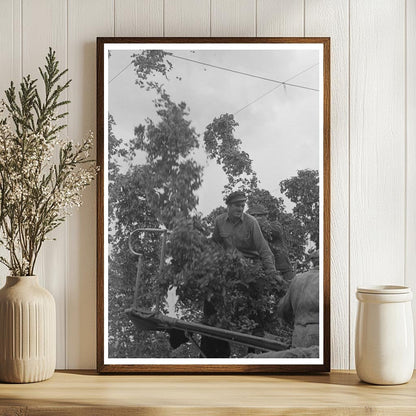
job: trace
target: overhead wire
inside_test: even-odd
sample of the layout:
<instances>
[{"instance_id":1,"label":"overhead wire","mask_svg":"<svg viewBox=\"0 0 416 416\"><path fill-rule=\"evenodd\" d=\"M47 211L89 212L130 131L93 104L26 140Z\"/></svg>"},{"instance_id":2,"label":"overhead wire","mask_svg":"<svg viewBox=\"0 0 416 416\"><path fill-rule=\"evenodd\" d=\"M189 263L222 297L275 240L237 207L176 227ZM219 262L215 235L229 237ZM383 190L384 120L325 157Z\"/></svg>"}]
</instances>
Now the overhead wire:
<instances>
[{"instance_id":1,"label":"overhead wire","mask_svg":"<svg viewBox=\"0 0 416 416\"><path fill-rule=\"evenodd\" d=\"M187 58L172 54L168 55L178 59L180 59L196 63L201 65L223 70L225 71L247 76L263 80L270 82L278 83L280 86L284 85L315 91L319 91L319 89L289 83L287 82L294 78L291 78L286 81L281 81L252 74L240 71L234 70L229 68L217 66L212 64L206 63L188 58ZM108 82L110 83L116 79L120 75L129 67L133 64L134 61L132 61L127 65Z\"/></svg>"},{"instance_id":2,"label":"overhead wire","mask_svg":"<svg viewBox=\"0 0 416 416\"><path fill-rule=\"evenodd\" d=\"M279 88L282 87L283 84L281 84L277 86L263 94L259 97L253 101L241 108L237 111L233 113L235 115L242 111L251 105L255 103L267 95Z\"/></svg>"},{"instance_id":3,"label":"overhead wire","mask_svg":"<svg viewBox=\"0 0 416 416\"><path fill-rule=\"evenodd\" d=\"M271 82L280 84L284 84L288 86L310 90L315 91L319 91L319 89L304 86L281 81L252 74L240 71L235 70L228 68L206 63L196 60L179 56L171 54L169 56L188 61L200 64L206 66L234 73L251 77Z\"/></svg>"},{"instance_id":4,"label":"overhead wire","mask_svg":"<svg viewBox=\"0 0 416 416\"><path fill-rule=\"evenodd\" d=\"M110 83L120 75L130 66L133 64L133 61L132 61L127 65L116 75L108 82Z\"/></svg>"},{"instance_id":5,"label":"overhead wire","mask_svg":"<svg viewBox=\"0 0 416 416\"><path fill-rule=\"evenodd\" d=\"M318 65L318 63L315 63L315 64L303 70L290 78L286 81L283 82L272 89L263 94L237 111L233 113L235 115L242 111L251 105L257 102L263 98L277 89L285 85L290 85L286 82L291 80L308 71Z\"/></svg>"}]
</instances>

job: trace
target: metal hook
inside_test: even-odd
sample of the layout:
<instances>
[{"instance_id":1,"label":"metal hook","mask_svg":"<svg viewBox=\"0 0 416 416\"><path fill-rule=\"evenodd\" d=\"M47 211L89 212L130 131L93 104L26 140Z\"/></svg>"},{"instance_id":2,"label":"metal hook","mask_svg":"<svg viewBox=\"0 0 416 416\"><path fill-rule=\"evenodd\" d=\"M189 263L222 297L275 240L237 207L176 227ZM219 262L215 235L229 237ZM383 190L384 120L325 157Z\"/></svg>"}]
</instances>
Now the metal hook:
<instances>
[{"instance_id":1,"label":"metal hook","mask_svg":"<svg viewBox=\"0 0 416 416\"><path fill-rule=\"evenodd\" d=\"M138 228L131 232L129 238L128 243L129 249L131 253L138 256L138 261L136 278L134 295L133 304L133 308L137 309L138 305L138 301L139 289L141 281L141 272L143 264L143 254L135 251L133 247L132 239L134 235L139 232L151 232L162 233L162 239L160 259L159 270L159 274L160 276L163 270L165 254L166 246L167 235L168 231L167 229L151 228ZM155 306L156 311L159 311L160 302L159 295L156 299Z\"/></svg>"}]
</instances>

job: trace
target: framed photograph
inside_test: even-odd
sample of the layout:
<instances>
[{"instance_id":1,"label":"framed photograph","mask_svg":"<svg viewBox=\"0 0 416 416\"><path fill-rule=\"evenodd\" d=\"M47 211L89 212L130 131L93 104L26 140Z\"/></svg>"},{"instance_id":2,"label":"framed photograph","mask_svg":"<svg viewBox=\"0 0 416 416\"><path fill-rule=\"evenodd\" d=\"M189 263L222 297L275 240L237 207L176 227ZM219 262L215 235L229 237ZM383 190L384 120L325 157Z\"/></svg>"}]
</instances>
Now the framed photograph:
<instances>
[{"instance_id":1,"label":"framed photograph","mask_svg":"<svg viewBox=\"0 0 416 416\"><path fill-rule=\"evenodd\" d=\"M97 159L100 166L97 197L97 355L98 371L104 373L262 373L330 371L330 42L329 38L97 38Z\"/></svg>"}]
</instances>

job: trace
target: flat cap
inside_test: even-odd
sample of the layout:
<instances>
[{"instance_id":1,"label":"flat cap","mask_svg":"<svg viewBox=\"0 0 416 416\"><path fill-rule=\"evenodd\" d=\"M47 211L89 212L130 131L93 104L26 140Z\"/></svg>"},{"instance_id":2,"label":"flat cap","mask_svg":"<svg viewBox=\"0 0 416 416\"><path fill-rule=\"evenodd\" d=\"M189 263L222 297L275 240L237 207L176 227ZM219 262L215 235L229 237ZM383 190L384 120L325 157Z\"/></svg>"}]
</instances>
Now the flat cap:
<instances>
[{"instance_id":1,"label":"flat cap","mask_svg":"<svg viewBox=\"0 0 416 416\"><path fill-rule=\"evenodd\" d=\"M247 198L244 192L240 191L236 191L231 193L226 197L225 201L227 205L237 202L242 201L246 202Z\"/></svg>"},{"instance_id":2,"label":"flat cap","mask_svg":"<svg viewBox=\"0 0 416 416\"><path fill-rule=\"evenodd\" d=\"M266 215L268 214L268 210L266 209L264 205L260 204L254 204L256 205L252 205L247 211L250 215Z\"/></svg>"}]
</instances>

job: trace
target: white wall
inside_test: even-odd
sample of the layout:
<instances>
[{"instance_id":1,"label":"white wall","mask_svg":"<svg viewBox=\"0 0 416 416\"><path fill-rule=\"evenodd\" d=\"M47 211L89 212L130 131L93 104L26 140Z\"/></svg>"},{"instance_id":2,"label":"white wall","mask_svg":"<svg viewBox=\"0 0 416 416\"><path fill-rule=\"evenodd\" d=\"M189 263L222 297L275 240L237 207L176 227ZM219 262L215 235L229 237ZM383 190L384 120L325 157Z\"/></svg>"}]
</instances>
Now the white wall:
<instances>
[{"instance_id":1,"label":"white wall","mask_svg":"<svg viewBox=\"0 0 416 416\"><path fill-rule=\"evenodd\" d=\"M69 67L69 78L73 79L68 95L70 100L67 134L78 141L89 130L95 130L95 37L100 36L331 36L331 180L332 184L331 209L331 320L332 368L354 368L354 327L356 311L355 290L357 285L387 282L416 286L416 0L81 0L0 0L0 92L6 89L10 80L18 81L23 74L34 73L43 60L49 46L55 49L63 67ZM46 243L39 261L37 272L43 283L56 297L58 317L58 368L96 368L95 315L96 208L94 184L86 193L83 206L55 234L57 241ZM3 283L7 270L1 272Z\"/></svg>"}]
</instances>

